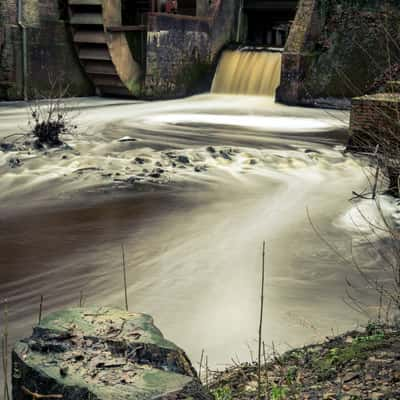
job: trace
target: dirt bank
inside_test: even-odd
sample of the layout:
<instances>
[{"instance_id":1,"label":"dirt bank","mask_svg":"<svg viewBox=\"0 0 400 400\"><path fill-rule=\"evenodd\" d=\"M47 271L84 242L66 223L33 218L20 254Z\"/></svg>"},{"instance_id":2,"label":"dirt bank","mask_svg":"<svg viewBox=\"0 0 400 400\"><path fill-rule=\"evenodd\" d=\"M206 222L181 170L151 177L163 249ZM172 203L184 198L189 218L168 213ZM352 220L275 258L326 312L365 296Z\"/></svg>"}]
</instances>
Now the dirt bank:
<instances>
[{"instance_id":1,"label":"dirt bank","mask_svg":"<svg viewBox=\"0 0 400 400\"><path fill-rule=\"evenodd\" d=\"M328 400L339 399L355 400L368 399L400 399L400 329L387 328L376 324L370 324L364 331L354 331L328 339L323 343L292 350L282 355L272 352L272 360L263 365L262 374L262 391L269 394L269 399L324 399ZM211 387L217 400L242 399L257 399L257 365L249 363L235 365L222 372L217 373Z\"/></svg>"}]
</instances>

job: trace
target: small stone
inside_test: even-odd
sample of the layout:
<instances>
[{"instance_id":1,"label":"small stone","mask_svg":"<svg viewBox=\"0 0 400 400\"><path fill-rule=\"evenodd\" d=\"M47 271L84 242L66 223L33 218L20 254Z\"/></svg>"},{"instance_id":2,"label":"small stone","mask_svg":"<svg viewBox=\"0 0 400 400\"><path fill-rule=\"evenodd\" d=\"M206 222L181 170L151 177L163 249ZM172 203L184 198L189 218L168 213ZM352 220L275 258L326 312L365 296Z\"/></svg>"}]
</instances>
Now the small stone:
<instances>
[{"instance_id":1,"label":"small stone","mask_svg":"<svg viewBox=\"0 0 400 400\"><path fill-rule=\"evenodd\" d=\"M257 164L257 160L255 159L251 159L250 161L250 165L256 165Z\"/></svg>"},{"instance_id":2,"label":"small stone","mask_svg":"<svg viewBox=\"0 0 400 400\"><path fill-rule=\"evenodd\" d=\"M227 151L223 150L220 150L220 154L224 159L228 160L232 160L231 156L229 155Z\"/></svg>"},{"instance_id":3,"label":"small stone","mask_svg":"<svg viewBox=\"0 0 400 400\"><path fill-rule=\"evenodd\" d=\"M353 398L360 398L361 396L361 391L357 389L354 389L350 390L347 394Z\"/></svg>"},{"instance_id":4,"label":"small stone","mask_svg":"<svg viewBox=\"0 0 400 400\"><path fill-rule=\"evenodd\" d=\"M21 166L22 164L21 160L18 158L11 158L8 163L11 168L15 168Z\"/></svg>"},{"instance_id":5,"label":"small stone","mask_svg":"<svg viewBox=\"0 0 400 400\"><path fill-rule=\"evenodd\" d=\"M370 394L370 399L373 400L378 400L384 398L384 393L380 392L374 392Z\"/></svg>"},{"instance_id":6,"label":"small stone","mask_svg":"<svg viewBox=\"0 0 400 400\"><path fill-rule=\"evenodd\" d=\"M177 161L184 164L189 164L190 162L189 158L187 156L183 155L179 155L177 158Z\"/></svg>"},{"instance_id":7,"label":"small stone","mask_svg":"<svg viewBox=\"0 0 400 400\"><path fill-rule=\"evenodd\" d=\"M14 150L15 146L13 144L9 143L0 143L0 149L4 151L9 151Z\"/></svg>"},{"instance_id":8,"label":"small stone","mask_svg":"<svg viewBox=\"0 0 400 400\"><path fill-rule=\"evenodd\" d=\"M344 376L343 381L345 383L347 383L359 377L360 375L359 373L355 372L352 372L348 373Z\"/></svg>"},{"instance_id":9,"label":"small stone","mask_svg":"<svg viewBox=\"0 0 400 400\"><path fill-rule=\"evenodd\" d=\"M208 146L206 149L208 152L213 154L216 153L216 149L212 146Z\"/></svg>"},{"instance_id":10,"label":"small stone","mask_svg":"<svg viewBox=\"0 0 400 400\"><path fill-rule=\"evenodd\" d=\"M165 171L161 168L155 168L157 169L153 169L153 170L149 175L150 177L155 178L160 178L161 174L165 173L163 172Z\"/></svg>"},{"instance_id":11,"label":"small stone","mask_svg":"<svg viewBox=\"0 0 400 400\"><path fill-rule=\"evenodd\" d=\"M197 166L194 168L195 172L202 172L207 170L207 166L205 165L199 165L201 166Z\"/></svg>"},{"instance_id":12,"label":"small stone","mask_svg":"<svg viewBox=\"0 0 400 400\"><path fill-rule=\"evenodd\" d=\"M136 164L140 164L140 165L144 164L146 160L144 158L140 157L136 157L134 161Z\"/></svg>"}]
</instances>

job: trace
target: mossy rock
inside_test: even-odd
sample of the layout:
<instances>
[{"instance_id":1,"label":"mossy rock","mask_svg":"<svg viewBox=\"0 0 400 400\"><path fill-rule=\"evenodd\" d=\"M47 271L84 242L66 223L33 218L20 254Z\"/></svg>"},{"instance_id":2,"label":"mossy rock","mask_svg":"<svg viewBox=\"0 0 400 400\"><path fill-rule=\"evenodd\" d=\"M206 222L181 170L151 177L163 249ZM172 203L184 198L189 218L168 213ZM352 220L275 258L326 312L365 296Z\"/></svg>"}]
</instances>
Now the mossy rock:
<instances>
[{"instance_id":1,"label":"mossy rock","mask_svg":"<svg viewBox=\"0 0 400 400\"><path fill-rule=\"evenodd\" d=\"M64 400L102 400L193 399L209 399L210 396L202 386L186 354L173 343L165 339L160 331L155 326L151 317L147 315L128 312L106 307L92 307L63 310L52 314L34 328L32 336L16 343L13 353L13 400L23 400L32 398L29 392L44 395L62 395Z\"/></svg>"}]
</instances>

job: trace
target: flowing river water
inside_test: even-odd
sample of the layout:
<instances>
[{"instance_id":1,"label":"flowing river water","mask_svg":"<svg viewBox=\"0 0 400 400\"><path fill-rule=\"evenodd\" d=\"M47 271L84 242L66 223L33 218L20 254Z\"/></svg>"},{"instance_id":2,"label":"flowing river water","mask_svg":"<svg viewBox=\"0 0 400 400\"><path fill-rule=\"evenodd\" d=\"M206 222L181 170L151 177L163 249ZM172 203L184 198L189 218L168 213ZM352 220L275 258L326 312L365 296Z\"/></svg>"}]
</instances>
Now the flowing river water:
<instances>
[{"instance_id":1,"label":"flowing river water","mask_svg":"<svg viewBox=\"0 0 400 400\"><path fill-rule=\"evenodd\" d=\"M80 131L69 141L75 151L37 156L25 153L21 166L10 168L10 153L0 152L0 297L9 303L11 341L29 334L37 319L40 295L44 295L44 313L63 307L78 305L81 290L86 304L123 305L123 283L121 265L121 243L126 249L129 304L132 311L149 313L166 336L184 348L195 363L204 348L211 366L222 366L237 358L242 361L250 359L249 347L254 349L258 326L262 240L267 242L265 296L264 341L281 347L299 345L354 326L364 319L344 304L347 277L362 289L365 285L356 272L340 261L318 238L309 223L306 208L310 211L314 223L339 250L347 251L352 230L348 215L352 190L360 190L367 184L362 168L350 157L339 152L347 138L347 113L276 105L271 98L215 95L203 95L186 99L152 103L101 99L80 99L76 121ZM176 151L187 155L194 165L171 169L169 182L119 189L114 186L118 176L131 173L132 160L140 153L149 165L167 165L167 151ZM24 125L26 110L21 103L0 105L0 136L19 131ZM71 163L76 170L99 165L108 173L87 170L80 174L71 173ZM374 298L373 293L361 292L365 302ZM361 241L355 251L364 254L365 247ZM206 167L200 172L192 168L198 164ZM374 269L379 260L370 260L370 268ZM125 135L133 139L120 141Z\"/></svg>"}]
</instances>

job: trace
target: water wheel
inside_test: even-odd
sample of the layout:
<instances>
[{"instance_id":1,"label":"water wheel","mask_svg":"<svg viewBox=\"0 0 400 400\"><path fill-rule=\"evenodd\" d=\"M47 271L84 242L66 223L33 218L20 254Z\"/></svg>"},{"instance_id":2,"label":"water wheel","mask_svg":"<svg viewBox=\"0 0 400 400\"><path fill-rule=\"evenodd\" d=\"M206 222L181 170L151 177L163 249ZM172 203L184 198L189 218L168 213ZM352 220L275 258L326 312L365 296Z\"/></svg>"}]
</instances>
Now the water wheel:
<instances>
[{"instance_id":1,"label":"water wheel","mask_svg":"<svg viewBox=\"0 0 400 400\"><path fill-rule=\"evenodd\" d=\"M146 14L151 8L151 0L68 0L69 19L74 43L78 56L83 67L99 94L104 95L134 96L140 94L141 81L144 62L144 51L146 36L146 27L145 20Z\"/></svg>"}]
</instances>

